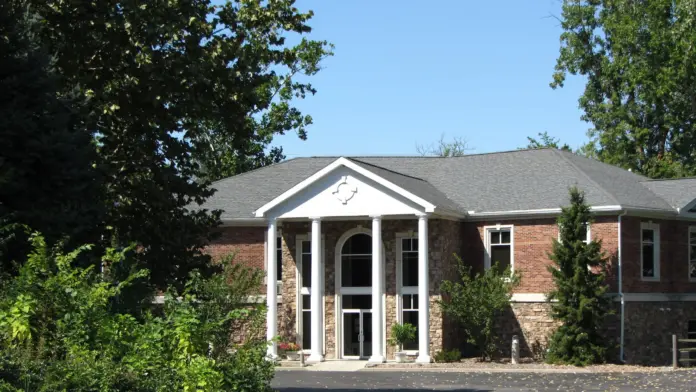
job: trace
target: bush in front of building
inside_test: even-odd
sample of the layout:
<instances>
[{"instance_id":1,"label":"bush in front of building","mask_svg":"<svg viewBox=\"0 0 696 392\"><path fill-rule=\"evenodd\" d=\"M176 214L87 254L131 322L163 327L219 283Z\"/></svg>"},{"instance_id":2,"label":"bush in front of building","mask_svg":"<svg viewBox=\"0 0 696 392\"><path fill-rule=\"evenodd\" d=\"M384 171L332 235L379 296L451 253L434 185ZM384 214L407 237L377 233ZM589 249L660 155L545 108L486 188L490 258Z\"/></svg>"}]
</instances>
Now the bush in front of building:
<instances>
[{"instance_id":1,"label":"bush in front of building","mask_svg":"<svg viewBox=\"0 0 696 392\"><path fill-rule=\"evenodd\" d=\"M444 299L438 302L444 313L452 317L463 329L467 338L467 342L474 345L478 349L483 360L490 360L498 351L500 339L495 328L496 320L509 305L513 289L519 285L521 277L517 272L513 273L509 267L503 270L496 263L483 273L473 273L471 267L464 264L459 256L455 255L459 279L454 281L444 280L440 288Z\"/></svg>"},{"instance_id":2,"label":"bush in front of building","mask_svg":"<svg viewBox=\"0 0 696 392\"><path fill-rule=\"evenodd\" d=\"M443 350L436 353L434 358L436 363L452 363L461 361L461 351L457 349L452 349L450 350Z\"/></svg>"},{"instance_id":3,"label":"bush in front of building","mask_svg":"<svg viewBox=\"0 0 696 392\"><path fill-rule=\"evenodd\" d=\"M552 275L555 288L547 296L551 304L553 319L563 322L561 326L555 331L550 340L546 361L555 364L569 364L580 366L606 362L608 348L608 342L602 334L605 317L611 313L610 306L611 299L605 295L608 289L606 282L607 259L601 249L601 241L595 240L587 241L588 225L591 220L590 209L584 200L584 194L576 188L570 188L570 206L563 208L558 220L560 231L560 240L553 240L553 251L549 256L554 263L548 269Z\"/></svg>"},{"instance_id":4,"label":"bush in front of building","mask_svg":"<svg viewBox=\"0 0 696 392\"><path fill-rule=\"evenodd\" d=\"M270 391L270 381L273 375L273 363L265 359L267 345L263 339L251 340L239 345L233 343L234 326L241 321L248 325L257 325L264 320L264 306L248 306L248 295L254 294L262 278L261 272L227 264L224 273L205 280L197 273L191 274L181 293L172 289L166 293L164 303L156 309L149 306L139 313L125 313L114 310L121 294L131 285L147 278L147 270L134 270L124 279L114 280L109 273L119 267L128 268L132 248L118 251L110 248L103 257L104 271L98 271L93 267L84 268L77 265L78 256L91 248L83 246L71 252L48 249L41 235L33 235L31 239L32 251L16 277L2 277L0 285L0 391L182 391Z\"/></svg>"}]
</instances>

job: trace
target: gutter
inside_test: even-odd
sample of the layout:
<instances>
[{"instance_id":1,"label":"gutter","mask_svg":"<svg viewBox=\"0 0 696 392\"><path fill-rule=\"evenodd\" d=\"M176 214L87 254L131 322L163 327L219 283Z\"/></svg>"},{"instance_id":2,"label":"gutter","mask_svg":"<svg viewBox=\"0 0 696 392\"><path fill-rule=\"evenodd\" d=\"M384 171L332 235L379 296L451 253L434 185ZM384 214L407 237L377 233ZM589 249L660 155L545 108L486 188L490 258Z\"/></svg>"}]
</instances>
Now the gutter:
<instances>
[{"instance_id":1,"label":"gutter","mask_svg":"<svg viewBox=\"0 0 696 392\"><path fill-rule=\"evenodd\" d=\"M620 301L620 348L619 361L623 363L625 360L624 354L625 320L625 298L622 285L622 217L626 215L629 211L625 210L618 216L618 256L617 254L618 262L618 293Z\"/></svg>"}]
</instances>

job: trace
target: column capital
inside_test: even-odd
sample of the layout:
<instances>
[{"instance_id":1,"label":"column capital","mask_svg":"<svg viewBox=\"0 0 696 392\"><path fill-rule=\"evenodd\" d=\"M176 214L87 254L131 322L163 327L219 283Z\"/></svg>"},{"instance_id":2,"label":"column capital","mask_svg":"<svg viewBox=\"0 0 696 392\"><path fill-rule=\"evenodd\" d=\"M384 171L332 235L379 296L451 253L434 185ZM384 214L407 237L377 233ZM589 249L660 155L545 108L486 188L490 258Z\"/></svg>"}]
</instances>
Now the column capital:
<instances>
[{"instance_id":1,"label":"column capital","mask_svg":"<svg viewBox=\"0 0 696 392\"><path fill-rule=\"evenodd\" d=\"M417 216L419 220L427 220L429 218L430 214L428 213L419 213L415 215Z\"/></svg>"},{"instance_id":2,"label":"column capital","mask_svg":"<svg viewBox=\"0 0 696 392\"><path fill-rule=\"evenodd\" d=\"M275 217L269 217L267 220L268 223L271 224L276 224L278 223L278 219Z\"/></svg>"},{"instance_id":3,"label":"column capital","mask_svg":"<svg viewBox=\"0 0 696 392\"><path fill-rule=\"evenodd\" d=\"M376 219L380 220L384 217L380 214L373 214L368 216L374 220L376 220Z\"/></svg>"},{"instance_id":4,"label":"column capital","mask_svg":"<svg viewBox=\"0 0 696 392\"><path fill-rule=\"evenodd\" d=\"M312 216L308 217L310 219L308 220L315 221L320 221L324 218L317 216Z\"/></svg>"}]
</instances>

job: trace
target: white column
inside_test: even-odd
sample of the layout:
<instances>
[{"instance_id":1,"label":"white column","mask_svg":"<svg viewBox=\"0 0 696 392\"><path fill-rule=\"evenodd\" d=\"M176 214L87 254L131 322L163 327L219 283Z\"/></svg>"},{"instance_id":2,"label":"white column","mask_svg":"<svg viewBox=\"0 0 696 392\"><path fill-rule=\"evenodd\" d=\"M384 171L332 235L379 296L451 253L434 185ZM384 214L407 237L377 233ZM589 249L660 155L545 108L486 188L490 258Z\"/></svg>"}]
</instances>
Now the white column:
<instances>
[{"instance_id":1,"label":"white column","mask_svg":"<svg viewBox=\"0 0 696 392\"><path fill-rule=\"evenodd\" d=\"M381 217L382 216L373 216L372 219L372 354L368 362L381 363L385 362L385 358L383 354L382 337L383 339L382 324L384 316L382 306L383 286L384 282L382 261Z\"/></svg>"},{"instance_id":2,"label":"white column","mask_svg":"<svg viewBox=\"0 0 696 392\"><path fill-rule=\"evenodd\" d=\"M429 285L428 246L428 219L427 215L419 215L418 222L418 313L419 317L418 328L419 348L416 362L421 363L431 363L429 339Z\"/></svg>"},{"instance_id":3,"label":"white column","mask_svg":"<svg viewBox=\"0 0 696 392\"><path fill-rule=\"evenodd\" d=\"M311 227L311 286L310 290L311 316L311 353L308 359L311 362L320 362L324 360L323 351L323 322L322 324L323 309L322 302L323 298L322 291L322 280L321 276L323 269L321 246L321 218L311 218L312 222Z\"/></svg>"},{"instance_id":4,"label":"white column","mask_svg":"<svg viewBox=\"0 0 696 392\"><path fill-rule=\"evenodd\" d=\"M272 343L268 346L267 353L268 358L273 359L277 359L277 343L273 341L277 334L277 268L276 245L276 219L270 219L268 225L266 242L267 260L267 283L266 281L267 291L266 297L267 303L267 340Z\"/></svg>"}]
</instances>

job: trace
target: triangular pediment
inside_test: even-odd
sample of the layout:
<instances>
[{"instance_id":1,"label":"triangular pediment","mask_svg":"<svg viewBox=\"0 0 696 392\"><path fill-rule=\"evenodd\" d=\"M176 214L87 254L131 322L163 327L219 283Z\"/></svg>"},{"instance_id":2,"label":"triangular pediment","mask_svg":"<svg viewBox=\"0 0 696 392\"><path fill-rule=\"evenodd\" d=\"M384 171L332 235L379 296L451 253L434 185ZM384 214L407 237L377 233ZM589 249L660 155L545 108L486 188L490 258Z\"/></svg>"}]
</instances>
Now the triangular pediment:
<instances>
[{"instance_id":1,"label":"triangular pediment","mask_svg":"<svg viewBox=\"0 0 696 392\"><path fill-rule=\"evenodd\" d=\"M256 217L292 218L369 216L376 215L408 215L434 211L434 205L412 194L406 190L344 158L340 158L256 211Z\"/></svg>"}]
</instances>

